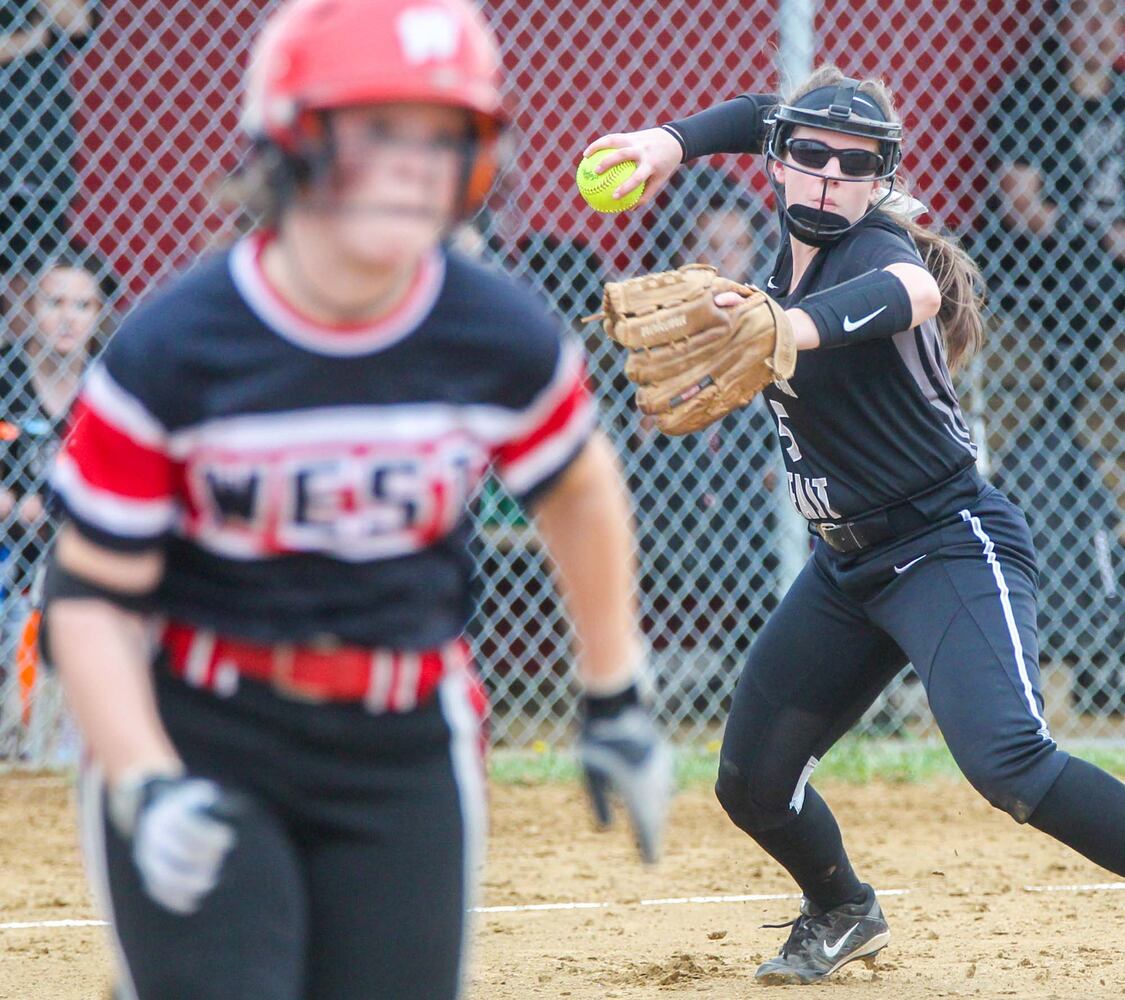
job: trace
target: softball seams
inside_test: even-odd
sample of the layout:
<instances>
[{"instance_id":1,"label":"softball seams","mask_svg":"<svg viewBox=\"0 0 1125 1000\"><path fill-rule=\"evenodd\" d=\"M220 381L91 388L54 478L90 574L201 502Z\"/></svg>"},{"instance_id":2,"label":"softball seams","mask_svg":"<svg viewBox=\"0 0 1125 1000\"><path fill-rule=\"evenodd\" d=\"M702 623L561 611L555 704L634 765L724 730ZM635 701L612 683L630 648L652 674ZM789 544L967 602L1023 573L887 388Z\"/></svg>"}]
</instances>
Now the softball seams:
<instances>
[{"instance_id":1,"label":"softball seams","mask_svg":"<svg viewBox=\"0 0 1125 1000\"><path fill-rule=\"evenodd\" d=\"M587 194L600 193L615 188L617 184L633 172L627 169L632 161L625 161L612 167L600 174L592 175L600 182L594 185L584 184L582 191Z\"/></svg>"}]
</instances>

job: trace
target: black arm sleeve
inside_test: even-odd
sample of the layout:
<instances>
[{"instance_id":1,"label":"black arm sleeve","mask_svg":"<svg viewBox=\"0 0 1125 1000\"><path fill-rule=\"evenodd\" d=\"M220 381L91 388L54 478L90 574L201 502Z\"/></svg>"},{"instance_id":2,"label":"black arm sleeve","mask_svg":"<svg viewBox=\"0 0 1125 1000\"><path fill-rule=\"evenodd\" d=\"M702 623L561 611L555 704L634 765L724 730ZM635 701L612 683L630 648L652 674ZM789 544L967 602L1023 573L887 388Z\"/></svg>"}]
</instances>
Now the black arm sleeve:
<instances>
[{"instance_id":1,"label":"black arm sleeve","mask_svg":"<svg viewBox=\"0 0 1125 1000\"><path fill-rule=\"evenodd\" d=\"M813 321L818 331L822 348L840 347L859 342L892 336L911 327L913 306L905 284L894 274L886 270L872 270L864 274L806 297L798 305Z\"/></svg>"},{"instance_id":2,"label":"black arm sleeve","mask_svg":"<svg viewBox=\"0 0 1125 1000\"><path fill-rule=\"evenodd\" d=\"M683 161L717 153L761 153L765 133L764 120L780 101L776 95L742 95L685 118L663 126L679 140L684 151Z\"/></svg>"}]
</instances>

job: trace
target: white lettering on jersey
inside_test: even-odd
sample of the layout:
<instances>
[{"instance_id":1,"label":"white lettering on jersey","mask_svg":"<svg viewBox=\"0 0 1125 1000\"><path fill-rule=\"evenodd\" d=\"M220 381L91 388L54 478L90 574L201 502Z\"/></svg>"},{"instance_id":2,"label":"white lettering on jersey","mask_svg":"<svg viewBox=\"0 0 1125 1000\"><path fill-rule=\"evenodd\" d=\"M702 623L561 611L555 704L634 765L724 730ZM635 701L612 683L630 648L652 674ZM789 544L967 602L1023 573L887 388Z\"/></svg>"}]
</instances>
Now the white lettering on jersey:
<instances>
[{"instance_id":1,"label":"white lettering on jersey","mask_svg":"<svg viewBox=\"0 0 1125 1000\"><path fill-rule=\"evenodd\" d=\"M200 454L188 460L188 483L193 512L185 524L185 533L203 547L227 556L249 558L298 552L317 553L351 562L405 555L430 545L454 528L487 465L488 455L477 443L456 434L435 446L425 447L403 442L320 442L315 449L301 448L252 456Z\"/></svg>"},{"instance_id":2,"label":"white lettering on jersey","mask_svg":"<svg viewBox=\"0 0 1125 1000\"><path fill-rule=\"evenodd\" d=\"M444 8L419 6L405 10L397 19L396 28L400 44L407 62L419 64L431 61L444 61L452 58L458 49L459 24Z\"/></svg>"},{"instance_id":3,"label":"white lettering on jersey","mask_svg":"<svg viewBox=\"0 0 1125 1000\"><path fill-rule=\"evenodd\" d=\"M790 497L797 511L808 520L824 520L830 518L840 519L841 515L833 509L829 501L826 478L822 477L811 480L789 471L787 475Z\"/></svg>"},{"instance_id":4,"label":"white lettering on jersey","mask_svg":"<svg viewBox=\"0 0 1125 1000\"><path fill-rule=\"evenodd\" d=\"M843 516L833 509L829 501L827 487L827 479L824 477L819 477L807 481L806 488L811 487L821 506L826 512L828 517L841 518Z\"/></svg>"},{"instance_id":5,"label":"white lettering on jersey","mask_svg":"<svg viewBox=\"0 0 1125 1000\"><path fill-rule=\"evenodd\" d=\"M786 379L776 379L774 383L779 390L793 398L799 398L798 395Z\"/></svg>"},{"instance_id":6,"label":"white lettering on jersey","mask_svg":"<svg viewBox=\"0 0 1125 1000\"><path fill-rule=\"evenodd\" d=\"M771 399L769 402L777 420L779 437L791 461L795 462L801 460L801 453L793 434L785 423L788 414L784 406L780 403ZM784 445L786 438L791 443Z\"/></svg>"},{"instance_id":7,"label":"white lettering on jersey","mask_svg":"<svg viewBox=\"0 0 1125 1000\"><path fill-rule=\"evenodd\" d=\"M804 481L802 477L789 471L787 474L791 499L798 512L805 518L809 520L821 519L823 516L814 505L803 485Z\"/></svg>"}]
</instances>

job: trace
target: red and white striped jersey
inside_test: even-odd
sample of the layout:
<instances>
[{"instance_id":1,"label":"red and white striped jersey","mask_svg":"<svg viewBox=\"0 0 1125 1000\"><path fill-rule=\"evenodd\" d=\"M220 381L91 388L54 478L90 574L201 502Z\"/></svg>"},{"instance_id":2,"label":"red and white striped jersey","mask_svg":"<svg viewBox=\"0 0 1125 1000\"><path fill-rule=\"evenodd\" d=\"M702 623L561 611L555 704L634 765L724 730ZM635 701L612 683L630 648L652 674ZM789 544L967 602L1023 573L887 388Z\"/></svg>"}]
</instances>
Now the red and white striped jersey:
<instances>
[{"instance_id":1,"label":"red and white striped jersey","mask_svg":"<svg viewBox=\"0 0 1125 1000\"><path fill-rule=\"evenodd\" d=\"M396 310L371 326L329 327L296 313L270 286L259 264L265 236L254 235L204 262L132 314L89 374L73 416L72 430L54 468L53 486L68 518L92 541L124 551L164 548L168 566L157 596L160 611L171 619L262 642L292 642L329 637L344 642L401 649L432 649L462 632L471 610L468 505L490 467L525 504L547 490L583 446L595 422L580 346L565 337L529 291L506 276L446 251L435 251Z\"/></svg>"}]
</instances>

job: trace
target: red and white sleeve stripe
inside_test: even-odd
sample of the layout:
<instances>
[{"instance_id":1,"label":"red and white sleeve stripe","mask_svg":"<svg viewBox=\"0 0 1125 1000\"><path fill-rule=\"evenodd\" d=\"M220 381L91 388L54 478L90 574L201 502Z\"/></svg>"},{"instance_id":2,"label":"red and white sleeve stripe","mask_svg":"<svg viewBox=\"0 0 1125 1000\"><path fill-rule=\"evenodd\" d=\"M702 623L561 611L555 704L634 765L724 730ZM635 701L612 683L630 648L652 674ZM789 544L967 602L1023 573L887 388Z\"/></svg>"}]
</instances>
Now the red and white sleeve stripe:
<instances>
[{"instance_id":1,"label":"red and white sleeve stripe","mask_svg":"<svg viewBox=\"0 0 1125 1000\"><path fill-rule=\"evenodd\" d=\"M101 364L93 366L72 412L69 432L52 473L52 486L80 527L87 526L104 535L132 542L159 537L173 525L176 516L175 487L177 468L166 451L167 432L141 401L121 387Z\"/></svg>"},{"instance_id":2,"label":"red and white sleeve stripe","mask_svg":"<svg viewBox=\"0 0 1125 1000\"><path fill-rule=\"evenodd\" d=\"M552 380L524 413L510 437L495 449L493 456L497 473L511 493L517 496L529 495L541 484L559 472L590 434L596 423L596 408L587 386L584 361L581 349L575 342L568 340L563 345Z\"/></svg>"}]
</instances>

